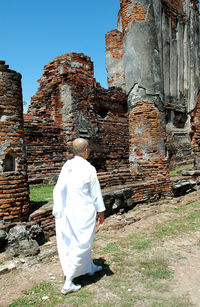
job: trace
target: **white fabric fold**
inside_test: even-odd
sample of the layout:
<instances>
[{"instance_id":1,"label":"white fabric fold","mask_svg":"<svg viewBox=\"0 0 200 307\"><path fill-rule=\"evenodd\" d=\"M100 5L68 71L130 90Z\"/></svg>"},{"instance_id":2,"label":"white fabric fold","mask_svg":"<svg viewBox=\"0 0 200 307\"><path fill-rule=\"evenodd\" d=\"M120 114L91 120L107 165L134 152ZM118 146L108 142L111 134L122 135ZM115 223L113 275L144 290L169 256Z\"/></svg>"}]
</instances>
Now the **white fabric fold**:
<instances>
[{"instance_id":1,"label":"white fabric fold","mask_svg":"<svg viewBox=\"0 0 200 307\"><path fill-rule=\"evenodd\" d=\"M53 215L55 216L58 253L60 258L61 265L65 276L69 280L75 277L91 272L92 268L91 247L94 237L96 221L96 213L106 210L105 209L100 187L95 168L86 160L77 156L74 158L66 162L62 169L53 193L54 202L53 209Z\"/></svg>"}]
</instances>

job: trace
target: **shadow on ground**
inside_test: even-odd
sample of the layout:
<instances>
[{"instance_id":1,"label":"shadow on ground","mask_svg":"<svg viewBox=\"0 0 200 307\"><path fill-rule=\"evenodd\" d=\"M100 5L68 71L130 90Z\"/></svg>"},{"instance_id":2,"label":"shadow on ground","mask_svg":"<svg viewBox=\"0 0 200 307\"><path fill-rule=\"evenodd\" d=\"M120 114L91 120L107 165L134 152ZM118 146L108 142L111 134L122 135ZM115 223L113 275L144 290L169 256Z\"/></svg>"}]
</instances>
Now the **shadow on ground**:
<instances>
[{"instance_id":1,"label":"shadow on ground","mask_svg":"<svg viewBox=\"0 0 200 307\"><path fill-rule=\"evenodd\" d=\"M101 279L105 275L110 276L114 274L114 272L110 269L109 265L105 264L106 260L105 259L100 257L101 258L95 259L93 259L94 263L99 266L101 266L104 268L100 271L95 273L94 276L85 275L75 278L74 281L75 284L79 284L83 287L87 286L91 284L95 283Z\"/></svg>"}]
</instances>

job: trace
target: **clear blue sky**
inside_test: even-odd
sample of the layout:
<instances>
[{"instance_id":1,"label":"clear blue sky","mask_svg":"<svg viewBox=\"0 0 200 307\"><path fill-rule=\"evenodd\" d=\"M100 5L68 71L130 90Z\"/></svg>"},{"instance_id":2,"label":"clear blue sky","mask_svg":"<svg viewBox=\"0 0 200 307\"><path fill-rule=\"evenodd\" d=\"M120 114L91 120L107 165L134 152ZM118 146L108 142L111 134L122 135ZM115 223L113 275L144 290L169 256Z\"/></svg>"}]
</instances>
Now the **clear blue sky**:
<instances>
[{"instance_id":1,"label":"clear blue sky","mask_svg":"<svg viewBox=\"0 0 200 307\"><path fill-rule=\"evenodd\" d=\"M116 29L117 17L120 5L120 0L3 0L1 4L0 31L0 60L5 60L10 69L14 70L22 74L22 78L23 100L29 102L31 97L35 94L39 85L37 81L42 76L44 64L45 65L56 57L63 54L71 52L83 53L90 57L94 64L95 78L103 87L107 87L105 63L105 34L111 30Z\"/></svg>"}]
</instances>

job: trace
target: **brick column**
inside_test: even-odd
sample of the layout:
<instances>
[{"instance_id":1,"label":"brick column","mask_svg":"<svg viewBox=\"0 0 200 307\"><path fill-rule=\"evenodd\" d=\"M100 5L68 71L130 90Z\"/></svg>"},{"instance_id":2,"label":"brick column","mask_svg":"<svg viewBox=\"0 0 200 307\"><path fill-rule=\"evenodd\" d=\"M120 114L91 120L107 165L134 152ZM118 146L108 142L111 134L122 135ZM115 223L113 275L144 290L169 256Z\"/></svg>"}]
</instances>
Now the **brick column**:
<instances>
[{"instance_id":1,"label":"brick column","mask_svg":"<svg viewBox=\"0 0 200 307\"><path fill-rule=\"evenodd\" d=\"M23 118L23 109L21 83L21 75L14 71L10 70L8 65L5 65L5 61L0 61L0 219L3 220L6 224L14 222L22 221L26 219L29 211L29 189L27 181L27 172L26 155L24 139Z\"/></svg>"},{"instance_id":2,"label":"brick column","mask_svg":"<svg viewBox=\"0 0 200 307\"><path fill-rule=\"evenodd\" d=\"M165 156L166 152L165 147L166 136L165 125L165 117L164 113L159 111L154 105L154 103L145 100L137 103L135 105L131 110L129 118L130 144L130 164L131 172L132 176L145 181L149 180L153 180L157 181L165 179L169 179L169 167L165 160Z\"/></svg>"}]
</instances>

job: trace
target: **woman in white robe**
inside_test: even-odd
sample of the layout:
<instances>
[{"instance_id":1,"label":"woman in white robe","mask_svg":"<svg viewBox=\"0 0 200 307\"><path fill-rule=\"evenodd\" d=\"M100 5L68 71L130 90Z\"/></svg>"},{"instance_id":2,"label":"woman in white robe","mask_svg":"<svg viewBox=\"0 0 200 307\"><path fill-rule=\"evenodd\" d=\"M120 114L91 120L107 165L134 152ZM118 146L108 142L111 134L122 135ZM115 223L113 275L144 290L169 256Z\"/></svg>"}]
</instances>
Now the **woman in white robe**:
<instances>
[{"instance_id":1,"label":"woman in white robe","mask_svg":"<svg viewBox=\"0 0 200 307\"><path fill-rule=\"evenodd\" d=\"M55 216L56 228L56 232L58 252L63 272L66 278L66 281L62 291L63 294L74 291L77 291L76 286L72 284L72 279L76 277L87 273L92 274L96 271L100 270L101 268L94 265L91 255L91 248L95 233L96 219L97 212L99 212L98 224L103 224L103 213L105 209L103 201L100 187L95 168L86 160L89 155L88 143L86 140L78 138L73 143L74 151L80 153L73 158L73 159L66 162L62 169L53 193L54 198L53 215Z\"/></svg>"}]
</instances>

